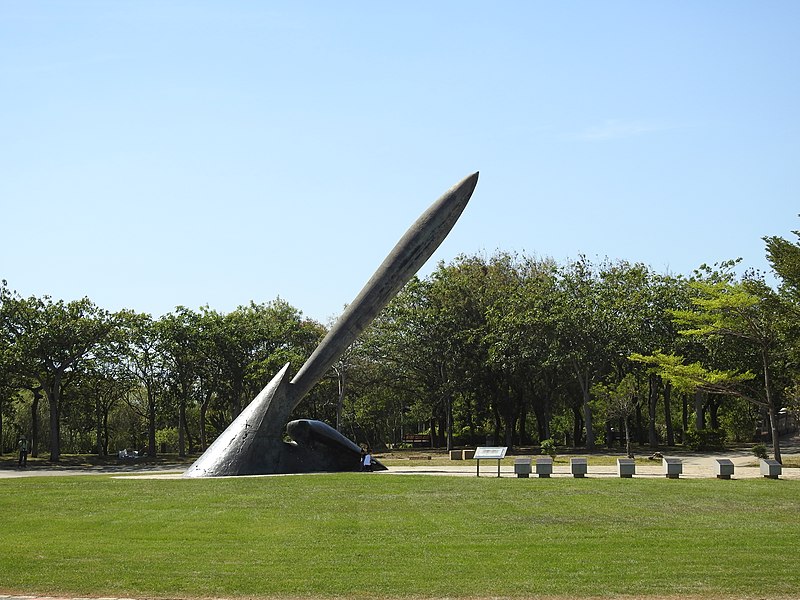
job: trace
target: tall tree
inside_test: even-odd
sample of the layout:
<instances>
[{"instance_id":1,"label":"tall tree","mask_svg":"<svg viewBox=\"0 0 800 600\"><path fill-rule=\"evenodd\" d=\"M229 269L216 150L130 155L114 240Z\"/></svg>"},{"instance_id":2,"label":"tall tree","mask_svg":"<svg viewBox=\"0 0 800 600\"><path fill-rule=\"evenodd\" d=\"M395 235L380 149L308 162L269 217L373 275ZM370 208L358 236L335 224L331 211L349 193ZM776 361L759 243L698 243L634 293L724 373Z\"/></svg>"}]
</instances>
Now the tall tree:
<instances>
[{"instance_id":1,"label":"tall tree","mask_svg":"<svg viewBox=\"0 0 800 600\"><path fill-rule=\"evenodd\" d=\"M200 373L202 369L202 362L200 331L200 314L184 307L178 307L175 312L165 315L157 322L157 326L166 364L169 384L173 391L172 396L176 399L178 412L178 450L181 457L186 456L188 438L190 448L192 444L187 421L187 408L195 399L200 390Z\"/></svg>"},{"instance_id":2,"label":"tall tree","mask_svg":"<svg viewBox=\"0 0 800 600\"><path fill-rule=\"evenodd\" d=\"M87 298L70 302L54 301L49 296L23 298L2 288L2 314L4 335L11 341L10 347L15 371L21 376L35 380L43 389L48 401L49 409L50 461L59 461L61 452L61 434L62 389L65 378L70 371L79 367L80 362L91 356L93 351L118 325L117 319L108 312L97 307Z\"/></svg>"},{"instance_id":3,"label":"tall tree","mask_svg":"<svg viewBox=\"0 0 800 600\"><path fill-rule=\"evenodd\" d=\"M795 306L800 305L800 241L792 242L778 236L770 236L763 238L766 244L767 259L775 272L781 279L781 291L789 296ZM800 231L793 231L794 235L800 240Z\"/></svg>"},{"instance_id":4,"label":"tall tree","mask_svg":"<svg viewBox=\"0 0 800 600\"><path fill-rule=\"evenodd\" d=\"M683 357L672 354L656 353L648 357L633 355L634 359L656 366L664 377L681 386L740 397L765 408L768 414L775 460L781 461L780 443L777 420L782 401L773 381L782 348L779 325L783 309L776 293L754 274L750 274L737 281L731 270L736 261L722 263L718 271L704 265L690 285L699 293L692 301L693 309L672 311L673 319L682 329L679 333L713 343L715 339L744 342L753 350L756 358L755 370L761 373L758 378L748 369L733 365L726 369L709 368L698 362L687 364Z\"/></svg>"},{"instance_id":5,"label":"tall tree","mask_svg":"<svg viewBox=\"0 0 800 600\"><path fill-rule=\"evenodd\" d=\"M155 457L157 452L156 434L159 403L163 398L166 386L166 366L162 343L156 323L149 314L130 312L125 313L125 328L127 343L126 364L128 372L137 380L144 393L144 403L140 402L136 393L128 397L129 403L147 422L148 456Z\"/></svg>"},{"instance_id":6,"label":"tall tree","mask_svg":"<svg viewBox=\"0 0 800 600\"><path fill-rule=\"evenodd\" d=\"M600 382L593 385L592 394L597 400L603 402L610 418L616 418L622 421L625 433L626 447L626 453L629 458L633 458L631 440L630 421L640 404L640 393L638 383L633 373L627 373L620 381L607 383Z\"/></svg>"}]
</instances>

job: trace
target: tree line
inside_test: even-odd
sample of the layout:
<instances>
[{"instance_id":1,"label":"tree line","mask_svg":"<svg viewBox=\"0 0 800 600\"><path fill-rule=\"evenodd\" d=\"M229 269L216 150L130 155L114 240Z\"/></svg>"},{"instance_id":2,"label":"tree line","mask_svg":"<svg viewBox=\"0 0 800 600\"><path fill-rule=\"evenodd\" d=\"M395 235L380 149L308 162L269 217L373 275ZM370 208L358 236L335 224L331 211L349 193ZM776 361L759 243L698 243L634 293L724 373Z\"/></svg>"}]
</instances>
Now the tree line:
<instances>
[{"instance_id":1,"label":"tree line","mask_svg":"<svg viewBox=\"0 0 800 600\"><path fill-rule=\"evenodd\" d=\"M406 434L425 432L436 446L491 444L522 446L548 441L591 449L601 445L623 444L711 446L731 441L771 440L774 457L780 461L779 435L792 426L798 395L798 315L800 311L800 244L777 237L765 238L767 256L779 285L768 286L762 274L751 270L736 274L737 260L699 268L690 277L659 273L644 264L582 258L562 264L547 258L503 252L458 257L424 278L413 278L295 411L295 416L323 419L356 441L375 447L402 444ZM0 451L12 450L21 434L31 439L33 455L46 451L54 462L65 452L106 454L129 446L153 455L166 450L184 455L205 449L286 362L296 372L326 332L326 328L283 300L242 306L229 313L181 307L159 318L129 310L109 313L86 298L70 302L44 297L21 297L4 280L0 286Z\"/></svg>"}]
</instances>

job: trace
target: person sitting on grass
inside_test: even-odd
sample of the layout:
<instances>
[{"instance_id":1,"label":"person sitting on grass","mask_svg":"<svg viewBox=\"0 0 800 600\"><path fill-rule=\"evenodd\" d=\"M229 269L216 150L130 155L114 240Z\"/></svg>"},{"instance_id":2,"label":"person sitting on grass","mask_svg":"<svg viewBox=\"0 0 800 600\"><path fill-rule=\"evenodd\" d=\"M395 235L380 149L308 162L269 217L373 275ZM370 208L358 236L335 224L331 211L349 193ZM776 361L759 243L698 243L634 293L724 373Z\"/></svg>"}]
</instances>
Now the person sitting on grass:
<instances>
[{"instance_id":1,"label":"person sitting on grass","mask_svg":"<svg viewBox=\"0 0 800 600\"><path fill-rule=\"evenodd\" d=\"M362 450L362 471L372 471L372 456L370 451L367 447L367 449Z\"/></svg>"}]
</instances>

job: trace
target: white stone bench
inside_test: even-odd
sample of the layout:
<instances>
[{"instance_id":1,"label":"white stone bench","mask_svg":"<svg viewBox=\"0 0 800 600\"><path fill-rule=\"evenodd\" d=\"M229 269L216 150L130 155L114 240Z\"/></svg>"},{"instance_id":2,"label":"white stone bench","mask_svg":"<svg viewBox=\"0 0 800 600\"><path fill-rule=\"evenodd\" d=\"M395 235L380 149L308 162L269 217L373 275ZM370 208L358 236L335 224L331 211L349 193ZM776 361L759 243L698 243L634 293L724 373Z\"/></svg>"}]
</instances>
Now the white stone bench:
<instances>
[{"instance_id":1,"label":"white stone bench","mask_svg":"<svg viewBox=\"0 0 800 600\"><path fill-rule=\"evenodd\" d=\"M553 459L550 457L536 457L536 474L541 478L549 478L553 471Z\"/></svg>"},{"instance_id":2,"label":"white stone bench","mask_svg":"<svg viewBox=\"0 0 800 600\"><path fill-rule=\"evenodd\" d=\"M619 477L624 478L632 478L635 473L635 460L628 458L617 458L617 469Z\"/></svg>"},{"instance_id":3,"label":"white stone bench","mask_svg":"<svg viewBox=\"0 0 800 600\"><path fill-rule=\"evenodd\" d=\"M715 472L716 478L721 479L725 479L729 480L734 473L734 464L732 460L728 459L715 459Z\"/></svg>"},{"instance_id":4,"label":"white stone bench","mask_svg":"<svg viewBox=\"0 0 800 600\"><path fill-rule=\"evenodd\" d=\"M588 472L588 459L584 457L574 457L570 459L570 464L571 472L574 478L582 478L586 476Z\"/></svg>"},{"instance_id":5,"label":"white stone bench","mask_svg":"<svg viewBox=\"0 0 800 600\"><path fill-rule=\"evenodd\" d=\"M764 478L778 479L782 471L782 464L773 459L760 459L760 471Z\"/></svg>"},{"instance_id":6,"label":"white stone bench","mask_svg":"<svg viewBox=\"0 0 800 600\"><path fill-rule=\"evenodd\" d=\"M679 478L682 473L682 460L677 458L668 458L664 457L662 460L662 464L664 469L665 476L668 478L675 479Z\"/></svg>"},{"instance_id":7,"label":"white stone bench","mask_svg":"<svg viewBox=\"0 0 800 600\"><path fill-rule=\"evenodd\" d=\"M531 472L531 458L514 458L514 471L518 478L528 478Z\"/></svg>"}]
</instances>

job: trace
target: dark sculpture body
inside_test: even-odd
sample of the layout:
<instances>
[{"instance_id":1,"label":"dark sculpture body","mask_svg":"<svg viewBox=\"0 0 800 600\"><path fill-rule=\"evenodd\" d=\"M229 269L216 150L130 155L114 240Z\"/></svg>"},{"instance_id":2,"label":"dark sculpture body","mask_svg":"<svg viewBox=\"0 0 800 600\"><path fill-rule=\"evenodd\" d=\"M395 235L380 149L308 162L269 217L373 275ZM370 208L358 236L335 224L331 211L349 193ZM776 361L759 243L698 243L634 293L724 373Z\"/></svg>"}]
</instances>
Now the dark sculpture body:
<instances>
[{"instance_id":1,"label":"dark sculpture body","mask_svg":"<svg viewBox=\"0 0 800 600\"><path fill-rule=\"evenodd\" d=\"M347 348L428 259L448 234L463 211L477 183L478 172L455 185L420 216L394 248L356 298L349 306L292 380L288 381L288 363L185 473L184 477L201 477L329 471L352 471L360 469L360 447L320 421L301 420L288 423L287 431L293 442L283 441L283 431L291 413L305 395L324 375ZM374 469L385 468L377 463Z\"/></svg>"}]
</instances>

